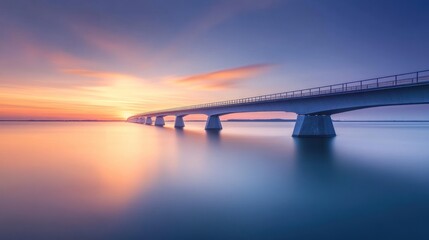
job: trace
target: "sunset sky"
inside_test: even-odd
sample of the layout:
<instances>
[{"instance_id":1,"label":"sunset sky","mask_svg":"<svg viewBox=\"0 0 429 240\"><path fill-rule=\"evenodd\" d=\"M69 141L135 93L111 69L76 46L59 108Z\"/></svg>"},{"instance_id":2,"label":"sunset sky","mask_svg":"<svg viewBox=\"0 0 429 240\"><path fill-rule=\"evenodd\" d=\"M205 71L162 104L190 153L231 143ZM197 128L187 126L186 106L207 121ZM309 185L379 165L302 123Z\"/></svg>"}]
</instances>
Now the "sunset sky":
<instances>
[{"instance_id":1,"label":"sunset sky","mask_svg":"<svg viewBox=\"0 0 429 240\"><path fill-rule=\"evenodd\" d=\"M165 0L139 1L123 0L0 0L0 119L123 119L137 113L159 109L217 101L337 83L405 72L429 69L429 2L422 0L354 0L347 1L341 0L191 0L187 1ZM364 110L337 115L336 119L429 119L429 106L406 106ZM294 114L264 114L267 117L293 117ZM263 115L248 114L240 116L259 117Z\"/></svg>"}]
</instances>

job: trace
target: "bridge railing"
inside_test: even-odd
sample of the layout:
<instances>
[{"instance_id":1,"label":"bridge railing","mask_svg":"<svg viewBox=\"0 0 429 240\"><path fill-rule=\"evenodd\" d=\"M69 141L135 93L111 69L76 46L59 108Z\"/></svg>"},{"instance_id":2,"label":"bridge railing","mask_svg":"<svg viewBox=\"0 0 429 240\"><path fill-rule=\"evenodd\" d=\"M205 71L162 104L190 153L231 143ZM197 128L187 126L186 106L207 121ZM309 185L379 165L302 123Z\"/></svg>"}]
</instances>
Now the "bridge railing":
<instances>
[{"instance_id":1,"label":"bridge railing","mask_svg":"<svg viewBox=\"0 0 429 240\"><path fill-rule=\"evenodd\" d=\"M387 76L362 80L319 87L285 92L263 95L238 99L215 102L195 105L184 107L173 108L159 111L147 112L139 115L149 115L159 113L168 113L182 110L203 109L215 107L234 105L238 105L261 102L280 100L285 99L309 97L314 96L336 94L340 93L362 91L400 86L423 83L424 82L429 82L429 70L425 70L423 71L413 72Z\"/></svg>"}]
</instances>

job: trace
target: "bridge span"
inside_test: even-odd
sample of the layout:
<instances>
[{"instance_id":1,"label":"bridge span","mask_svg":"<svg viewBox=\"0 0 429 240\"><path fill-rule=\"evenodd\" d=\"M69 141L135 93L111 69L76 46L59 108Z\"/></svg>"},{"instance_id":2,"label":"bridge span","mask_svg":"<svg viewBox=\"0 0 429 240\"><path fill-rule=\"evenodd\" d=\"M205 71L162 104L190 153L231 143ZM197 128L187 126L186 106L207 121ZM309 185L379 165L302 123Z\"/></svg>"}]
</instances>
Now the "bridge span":
<instances>
[{"instance_id":1,"label":"bridge span","mask_svg":"<svg viewBox=\"0 0 429 240\"><path fill-rule=\"evenodd\" d=\"M219 116L235 113L252 112L271 112L275 111L292 112L298 115L293 133L293 137L332 137L336 135L332 120L330 115L366 108L397 105L429 104L429 70L413 72L356 81L300 90L258 96L175 108L142 113L128 118L127 121L152 125L152 118L154 117L156 126L165 126L164 116L176 116L174 128L184 128L184 116L195 114L202 114L207 115L206 130L221 130L222 126Z\"/></svg>"}]
</instances>

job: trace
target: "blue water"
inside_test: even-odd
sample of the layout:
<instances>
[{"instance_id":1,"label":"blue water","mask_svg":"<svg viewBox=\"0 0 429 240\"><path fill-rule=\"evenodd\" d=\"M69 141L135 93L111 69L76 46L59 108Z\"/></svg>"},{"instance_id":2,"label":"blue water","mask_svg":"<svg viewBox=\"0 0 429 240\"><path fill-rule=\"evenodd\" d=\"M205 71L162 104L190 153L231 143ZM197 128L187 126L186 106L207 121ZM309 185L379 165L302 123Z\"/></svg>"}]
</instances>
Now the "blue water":
<instances>
[{"instance_id":1,"label":"blue water","mask_svg":"<svg viewBox=\"0 0 429 240\"><path fill-rule=\"evenodd\" d=\"M429 239L429 123L334 123L338 136L332 139L298 139L290 137L294 123L223 123L224 129L219 134L207 133L203 130L204 123L188 123L184 131L173 129L170 122L163 128L127 123L60 122L2 122L0 126L0 239Z\"/></svg>"}]
</instances>

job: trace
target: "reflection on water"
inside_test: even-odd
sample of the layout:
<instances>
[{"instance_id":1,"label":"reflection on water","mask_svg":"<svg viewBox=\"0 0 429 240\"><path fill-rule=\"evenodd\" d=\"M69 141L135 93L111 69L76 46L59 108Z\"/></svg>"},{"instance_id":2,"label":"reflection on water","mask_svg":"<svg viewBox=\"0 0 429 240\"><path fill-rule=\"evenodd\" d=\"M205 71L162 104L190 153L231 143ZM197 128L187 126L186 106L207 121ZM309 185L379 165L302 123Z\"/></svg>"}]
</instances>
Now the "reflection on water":
<instances>
[{"instance_id":1,"label":"reflection on water","mask_svg":"<svg viewBox=\"0 0 429 240\"><path fill-rule=\"evenodd\" d=\"M316 239L423 239L429 237L429 150L427 140L429 124L380 124L336 123L338 137L332 139L303 139L291 138L293 123L225 123L222 132L204 132L204 123L188 123L183 131L168 126L161 128L129 123L53 123L3 122L0 127L0 239Z\"/></svg>"}]
</instances>

